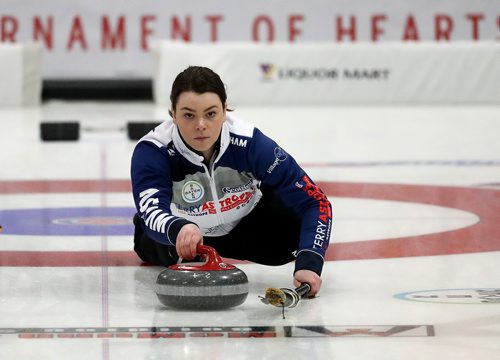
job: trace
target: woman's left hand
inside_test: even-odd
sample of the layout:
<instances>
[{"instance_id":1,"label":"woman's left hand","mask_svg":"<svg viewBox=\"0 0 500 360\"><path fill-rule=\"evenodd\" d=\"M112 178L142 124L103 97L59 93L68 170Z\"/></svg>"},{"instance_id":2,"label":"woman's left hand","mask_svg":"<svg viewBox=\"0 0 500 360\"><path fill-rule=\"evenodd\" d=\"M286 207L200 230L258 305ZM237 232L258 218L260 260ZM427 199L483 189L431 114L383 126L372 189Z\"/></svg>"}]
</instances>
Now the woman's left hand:
<instances>
[{"instance_id":1,"label":"woman's left hand","mask_svg":"<svg viewBox=\"0 0 500 360\"><path fill-rule=\"evenodd\" d=\"M311 289L308 296L313 297L318 293L321 287L322 281L321 277L314 272L310 270L302 269L295 272L294 277L294 286L299 287L303 283L307 283L310 285Z\"/></svg>"}]
</instances>

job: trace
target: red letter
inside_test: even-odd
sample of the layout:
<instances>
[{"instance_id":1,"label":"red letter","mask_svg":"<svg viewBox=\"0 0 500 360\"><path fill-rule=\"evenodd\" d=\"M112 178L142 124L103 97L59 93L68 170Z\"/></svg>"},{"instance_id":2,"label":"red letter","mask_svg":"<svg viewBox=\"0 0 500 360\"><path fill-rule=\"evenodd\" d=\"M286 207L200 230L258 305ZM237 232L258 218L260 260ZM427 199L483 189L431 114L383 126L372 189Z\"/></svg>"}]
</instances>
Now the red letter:
<instances>
[{"instance_id":1,"label":"red letter","mask_svg":"<svg viewBox=\"0 0 500 360\"><path fill-rule=\"evenodd\" d=\"M382 29L378 27L378 22L381 21L385 21L387 17L386 16L385 14L380 14L372 16L371 21L371 40L375 42L378 41L378 37L384 33L383 29Z\"/></svg>"},{"instance_id":2,"label":"red letter","mask_svg":"<svg viewBox=\"0 0 500 360\"><path fill-rule=\"evenodd\" d=\"M349 28L343 28L342 25L342 18L338 15L336 19L337 41L342 41L342 36L346 35L350 36L351 40L352 41L356 41L356 19L354 16L350 16L349 19Z\"/></svg>"},{"instance_id":3,"label":"red letter","mask_svg":"<svg viewBox=\"0 0 500 360\"><path fill-rule=\"evenodd\" d=\"M80 17L76 16L73 20L67 45L67 50L71 50L73 46L74 41L79 41L82 48L82 50L86 50L87 49L87 45Z\"/></svg>"},{"instance_id":4,"label":"red letter","mask_svg":"<svg viewBox=\"0 0 500 360\"><path fill-rule=\"evenodd\" d=\"M451 33L453 29L453 22L452 18L448 15L443 14L439 14L435 16L435 40L439 40L443 39L448 41L451 40Z\"/></svg>"},{"instance_id":5,"label":"red letter","mask_svg":"<svg viewBox=\"0 0 500 360\"><path fill-rule=\"evenodd\" d=\"M405 41L412 40L417 41L419 40L419 36L417 27L413 15L409 15L406 22L404 31L403 36L403 40Z\"/></svg>"},{"instance_id":6,"label":"red letter","mask_svg":"<svg viewBox=\"0 0 500 360\"><path fill-rule=\"evenodd\" d=\"M144 15L146 16L141 16L140 20L141 28L141 49L147 52L149 48L147 39L152 33L153 35L153 30L148 27L148 23L151 21L156 21L156 16L154 15Z\"/></svg>"},{"instance_id":7,"label":"red letter","mask_svg":"<svg viewBox=\"0 0 500 360\"><path fill-rule=\"evenodd\" d=\"M47 26L44 30L44 27L42 21L38 16L35 16L33 20L33 40L38 41L41 37L46 48L50 50L53 48L53 17L51 16L48 17Z\"/></svg>"},{"instance_id":8,"label":"red letter","mask_svg":"<svg viewBox=\"0 0 500 360\"><path fill-rule=\"evenodd\" d=\"M5 42L9 41L12 42L16 42L16 36L18 29L18 22L16 18L12 16L2 16L0 19L1 24L0 29L0 40L1 42Z\"/></svg>"},{"instance_id":9,"label":"red letter","mask_svg":"<svg viewBox=\"0 0 500 360\"><path fill-rule=\"evenodd\" d=\"M301 30L296 28L296 22L298 21L302 21L304 20L304 16L300 14L294 14L296 15L291 15L288 20L289 35L288 38L290 42L294 42L297 36L301 34L302 32Z\"/></svg>"},{"instance_id":10,"label":"red letter","mask_svg":"<svg viewBox=\"0 0 500 360\"><path fill-rule=\"evenodd\" d=\"M209 15L204 18L208 21L209 21L211 30L211 40L212 42L216 42L218 40L218 36L217 26L219 21L223 20L223 16L221 15Z\"/></svg>"},{"instance_id":11,"label":"red letter","mask_svg":"<svg viewBox=\"0 0 500 360\"><path fill-rule=\"evenodd\" d=\"M484 19L484 15L482 14L467 14L466 17L469 21L470 19L472 23L472 39L474 40L478 40L479 38L479 21Z\"/></svg>"},{"instance_id":12,"label":"red letter","mask_svg":"<svg viewBox=\"0 0 500 360\"><path fill-rule=\"evenodd\" d=\"M123 15L118 18L118 24L114 33L112 32L108 17L104 15L101 19L101 30L102 34L101 43L101 48L105 49L109 48L114 49L118 47L124 50L125 46L125 19Z\"/></svg>"},{"instance_id":13,"label":"red letter","mask_svg":"<svg viewBox=\"0 0 500 360\"><path fill-rule=\"evenodd\" d=\"M178 18L174 16L172 19L172 30L171 37L172 39L176 39L178 37L178 33L180 33L180 36L184 41L189 42L191 39L191 17L189 16L186 17L186 25L185 29L182 29Z\"/></svg>"},{"instance_id":14,"label":"red letter","mask_svg":"<svg viewBox=\"0 0 500 360\"><path fill-rule=\"evenodd\" d=\"M272 21L269 17L264 15L260 15L254 20L252 28L252 33L253 41L260 41L259 34L259 29L260 23L265 23L267 26L268 36L267 38L268 42L272 42L274 39L274 26Z\"/></svg>"}]
</instances>

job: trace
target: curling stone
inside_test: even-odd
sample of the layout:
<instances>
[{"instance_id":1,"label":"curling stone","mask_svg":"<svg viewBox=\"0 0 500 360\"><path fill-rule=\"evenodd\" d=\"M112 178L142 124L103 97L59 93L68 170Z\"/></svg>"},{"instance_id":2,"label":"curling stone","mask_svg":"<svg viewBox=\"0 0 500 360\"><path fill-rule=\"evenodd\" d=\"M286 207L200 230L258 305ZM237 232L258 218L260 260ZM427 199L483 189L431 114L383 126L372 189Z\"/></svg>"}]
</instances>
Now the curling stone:
<instances>
[{"instance_id":1,"label":"curling stone","mask_svg":"<svg viewBox=\"0 0 500 360\"><path fill-rule=\"evenodd\" d=\"M214 248L198 244L197 253L206 257L206 262L201 264L191 263L171 265L160 273L157 279L155 291L161 303L168 307L190 310L212 310L229 308L240 305L246 300L249 290L248 279L245 273L233 265L224 263Z\"/></svg>"}]
</instances>

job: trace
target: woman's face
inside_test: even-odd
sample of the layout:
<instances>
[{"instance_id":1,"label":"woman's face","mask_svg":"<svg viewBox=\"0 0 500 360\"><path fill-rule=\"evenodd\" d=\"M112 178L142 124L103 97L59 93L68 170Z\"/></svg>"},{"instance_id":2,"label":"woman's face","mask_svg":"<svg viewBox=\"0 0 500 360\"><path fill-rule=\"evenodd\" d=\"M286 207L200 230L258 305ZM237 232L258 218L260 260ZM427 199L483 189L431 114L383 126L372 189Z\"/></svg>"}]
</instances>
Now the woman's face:
<instances>
[{"instance_id":1,"label":"woman's face","mask_svg":"<svg viewBox=\"0 0 500 360\"><path fill-rule=\"evenodd\" d=\"M177 126L184 140L189 146L203 155L206 161L209 161L214 151L214 143L218 140L222 126L226 116L226 105L222 103L217 93L207 92L201 94L190 91L180 93L178 98L176 108L172 110L172 117L174 122Z\"/></svg>"}]
</instances>

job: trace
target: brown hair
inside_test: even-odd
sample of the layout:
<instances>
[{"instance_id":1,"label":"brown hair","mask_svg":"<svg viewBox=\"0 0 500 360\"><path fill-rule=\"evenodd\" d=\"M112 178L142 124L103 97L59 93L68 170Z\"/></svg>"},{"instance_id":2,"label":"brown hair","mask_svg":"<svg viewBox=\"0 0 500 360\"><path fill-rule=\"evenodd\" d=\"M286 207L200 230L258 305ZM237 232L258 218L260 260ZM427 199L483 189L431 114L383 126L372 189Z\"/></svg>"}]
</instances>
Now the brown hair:
<instances>
[{"instance_id":1,"label":"brown hair","mask_svg":"<svg viewBox=\"0 0 500 360\"><path fill-rule=\"evenodd\" d=\"M182 92L191 91L200 94L207 92L212 92L218 95L224 108L227 98L226 89L220 77L212 70L206 67L196 66L190 66L178 74L173 83L170 96L172 110L175 110L179 96ZM226 110L230 111L232 110L226 109Z\"/></svg>"}]
</instances>

